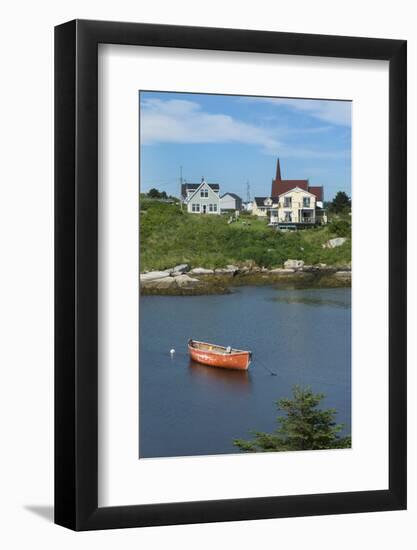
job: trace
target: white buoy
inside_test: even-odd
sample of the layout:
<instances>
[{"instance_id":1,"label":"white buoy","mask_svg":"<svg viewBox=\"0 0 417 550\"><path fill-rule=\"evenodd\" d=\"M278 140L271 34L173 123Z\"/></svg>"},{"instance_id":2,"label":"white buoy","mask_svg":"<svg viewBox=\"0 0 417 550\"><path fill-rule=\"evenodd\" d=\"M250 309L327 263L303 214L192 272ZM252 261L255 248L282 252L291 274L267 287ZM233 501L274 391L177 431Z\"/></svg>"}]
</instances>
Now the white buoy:
<instances>
[{"instance_id":1,"label":"white buoy","mask_svg":"<svg viewBox=\"0 0 417 550\"><path fill-rule=\"evenodd\" d=\"M173 347L170 351L171 356L173 356L175 354L175 350Z\"/></svg>"}]
</instances>

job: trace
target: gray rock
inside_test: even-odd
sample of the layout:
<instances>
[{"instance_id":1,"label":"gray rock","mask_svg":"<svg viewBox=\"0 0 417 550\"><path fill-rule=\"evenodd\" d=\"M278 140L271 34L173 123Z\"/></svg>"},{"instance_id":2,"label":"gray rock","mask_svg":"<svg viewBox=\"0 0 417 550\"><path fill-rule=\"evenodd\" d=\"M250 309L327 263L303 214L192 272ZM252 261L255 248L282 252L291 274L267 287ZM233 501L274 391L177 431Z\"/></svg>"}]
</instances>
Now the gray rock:
<instances>
[{"instance_id":1,"label":"gray rock","mask_svg":"<svg viewBox=\"0 0 417 550\"><path fill-rule=\"evenodd\" d=\"M171 277L167 277L165 278L157 279L141 281L141 286L144 288L148 288L165 289L170 288L176 286L176 279Z\"/></svg>"},{"instance_id":2,"label":"gray rock","mask_svg":"<svg viewBox=\"0 0 417 550\"><path fill-rule=\"evenodd\" d=\"M170 278L166 278L157 280L152 282L155 287L159 289L163 289L170 288L176 286L176 280L171 277Z\"/></svg>"},{"instance_id":3,"label":"gray rock","mask_svg":"<svg viewBox=\"0 0 417 550\"><path fill-rule=\"evenodd\" d=\"M347 240L346 238L339 237L337 238L331 239L322 245L323 248L333 248L338 247L343 245Z\"/></svg>"},{"instance_id":4,"label":"gray rock","mask_svg":"<svg viewBox=\"0 0 417 550\"><path fill-rule=\"evenodd\" d=\"M343 278L351 278L351 271L337 271L335 274L335 276Z\"/></svg>"},{"instance_id":5,"label":"gray rock","mask_svg":"<svg viewBox=\"0 0 417 550\"><path fill-rule=\"evenodd\" d=\"M215 274L224 275L235 275L239 270L240 269L236 266L232 265L228 265L224 268L219 268L215 269Z\"/></svg>"},{"instance_id":6,"label":"gray rock","mask_svg":"<svg viewBox=\"0 0 417 550\"><path fill-rule=\"evenodd\" d=\"M313 266L314 269L323 273L334 273L337 269L332 266L328 266L328 265L323 263L319 263L319 264Z\"/></svg>"},{"instance_id":7,"label":"gray rock","mask_svg":"<svg viewBox=\"0 0 417 550\"><path fill-rule=\"evenodd\" d=\"M279 268L275 268L268 271L272 274L289 274L294 273L295 270L293 269Z\"/></svg>"},{"instance_id":8,"label":"gray rock","mask_svg":"<svg viewBox=\"0 0 417 550\"><path fill-rule=\"evenodd\" d=\"M181 288L192 288L200 283L199 279L193 278L185 274L179 276L174 279L176 284Z\"/></svg>"},{"instance_id":9,"label":"gray rock","mask_svg":"<svg viewBox=\"0 0 417 550\"><path fill-rule=\"evenodd\" d=\"M198 268L193 268L189 273L189 274L196 275L205 275L214 274L214 270L212 269L208 269L200 267L196 267Z\"/></svg>"},{"instance_id":10,"label":"gray rock","mask_svg":"<svg viewBox=\"0 0 417 550\"><path fill-rule=\"evenodd\" d=\"M143 282L148 281L165 278L170 276L170 271L168 270L164 270L166 271L153 271L145 273L140 274L140 281Z\"/></svg>"},{"instance_id":11,"label":"gray rock","mask_svg":"<svg viewBox=\"0 0 417 550\"><path fill-rule=\"evenodd\" d=\"M284 264L284 268L287 269L293 269L295 270L303 268L304 264L304 261L300 260L288 259Z\"/></svg>"},{"instance_id":12,"label":"gray rock","mask_svg":"<svg viewBox=\"0 0 417 550\"><path fill-rule=\"evenodd\" d=\"M186 273L190 269L188 264L179 264L173 268L173 273Z\"/></svg>"}]
</instances>

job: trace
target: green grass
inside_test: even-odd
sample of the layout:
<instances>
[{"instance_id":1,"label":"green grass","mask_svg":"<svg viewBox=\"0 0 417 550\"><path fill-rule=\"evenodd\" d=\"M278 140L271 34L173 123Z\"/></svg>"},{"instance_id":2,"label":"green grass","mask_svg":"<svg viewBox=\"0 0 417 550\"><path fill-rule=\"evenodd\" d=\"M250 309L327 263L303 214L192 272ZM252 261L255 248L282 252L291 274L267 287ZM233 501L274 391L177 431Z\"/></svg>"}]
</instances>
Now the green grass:
<instances>
[{"instance_id":1,"label":"green grass","mask_svg":"<svg viewBox=\"0 0 417 550\"><path fill-rule=\"evenodd\" d=\"M141 271L148 270L165 269L181 263L188 263L193 267L217 268L230 264L255 263L260 266L271 267L280 267L288 258L304 260L306 264L324 263L335 266L344 265L351 261L350 219L336 219L324 227L283 233L267 227L267 222L252 216L242 215L239 222L227 224L228 216L193 215L181 210L179 206L143 199L140 206ZM322 244L332 237L348 236L348 241L340 247L333 249L323 249Z\"/></svg>"}]
</instances>

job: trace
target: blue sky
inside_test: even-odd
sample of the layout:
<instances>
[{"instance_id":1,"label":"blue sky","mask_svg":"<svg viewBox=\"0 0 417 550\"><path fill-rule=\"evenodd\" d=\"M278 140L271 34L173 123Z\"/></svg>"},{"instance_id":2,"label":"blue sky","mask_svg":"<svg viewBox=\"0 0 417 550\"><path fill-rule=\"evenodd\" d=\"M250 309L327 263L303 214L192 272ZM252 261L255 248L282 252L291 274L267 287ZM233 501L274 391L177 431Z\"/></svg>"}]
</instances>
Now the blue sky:
<instances>
[{"instance_id":1,"label":"blue sky","mask_svg":"<svg viewBox=\"0 0 417 550\"><path fill-rule=\"evenodd\" d=\"M251 197L269 195L278 157L280 158L282 179L309 179L311 185L324 185L325 200L331 200L339 189L351 196L351 101L342 101L255 97L161 92L140 92L140 119L141 191L145 192L153 186L172 195L179 196L180 166L183 166L183 178L189 182L199 182L203 175L208 182L219 182L221 194L228 191L236 193L246 200L246 181L250 183Z\"/></svg>"}]
</instances>

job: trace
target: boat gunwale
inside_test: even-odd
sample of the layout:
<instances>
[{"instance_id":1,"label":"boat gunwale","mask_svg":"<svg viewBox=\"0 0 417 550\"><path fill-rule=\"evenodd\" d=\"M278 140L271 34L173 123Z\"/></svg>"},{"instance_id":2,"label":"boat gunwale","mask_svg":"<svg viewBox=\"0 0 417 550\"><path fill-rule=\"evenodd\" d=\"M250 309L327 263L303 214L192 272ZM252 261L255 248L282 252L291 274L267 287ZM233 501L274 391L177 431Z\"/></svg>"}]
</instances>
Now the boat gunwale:
<instances>
[{"instance_id":1,"label":"boat gunwale","mask_svg":"<svg viewBox=\"0 0 417 550\"><path fill-rule=\"evenodd\" d=\"M252 352L248 350L242 350L231 348L231 352L227 352L227 347L225 346L217 345L190 339L188 343L188 347L193 350L204 352L212 353L218 355L225 355L227 356L247 354L252 355ZM202 345L214 347L225 351L218 351L214 349L202 349L198 347L193 346L192 343L202 344Z\"/></svg>"}]
</instances>

